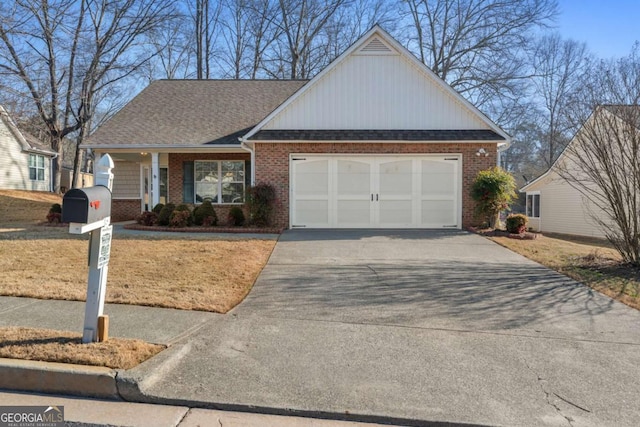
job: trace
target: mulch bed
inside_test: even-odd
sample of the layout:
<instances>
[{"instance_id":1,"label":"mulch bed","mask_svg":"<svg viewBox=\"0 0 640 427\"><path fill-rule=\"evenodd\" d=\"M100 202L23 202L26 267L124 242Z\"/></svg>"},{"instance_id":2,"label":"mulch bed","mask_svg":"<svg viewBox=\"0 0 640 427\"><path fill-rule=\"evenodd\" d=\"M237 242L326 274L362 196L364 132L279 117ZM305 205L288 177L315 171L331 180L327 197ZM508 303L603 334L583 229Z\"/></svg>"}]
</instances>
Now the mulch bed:
<instances>
[{"instance_id":1,"label":"mulch bed","mask_svg":"<svg viewBox=\"0 0 640 427\"><path fill-rule=\"evenodd\" d=\"M129 230L152 231L158 231L192 233L249 233L272 234L280 234L283 232L283 228L268 228L246 227L223 226L205 227L178 227L156 226L148 226L137 224L127 224L122 227Z\"/></svg>"},{"instance_id":2,"label":"mulch bed","mask_svg":"<svg viewBox=\"0 0 640 427\"><path fill-rule=\"evenodd\" d=\"M484 236L493 237L507 237L512 239L523 240L533 240L543 236L541 233L524 232L519 234L517 233L510 233L506 231L497 229L482 229L473 227L469 227L468 231Z\"/></svg>"}]
</instances>

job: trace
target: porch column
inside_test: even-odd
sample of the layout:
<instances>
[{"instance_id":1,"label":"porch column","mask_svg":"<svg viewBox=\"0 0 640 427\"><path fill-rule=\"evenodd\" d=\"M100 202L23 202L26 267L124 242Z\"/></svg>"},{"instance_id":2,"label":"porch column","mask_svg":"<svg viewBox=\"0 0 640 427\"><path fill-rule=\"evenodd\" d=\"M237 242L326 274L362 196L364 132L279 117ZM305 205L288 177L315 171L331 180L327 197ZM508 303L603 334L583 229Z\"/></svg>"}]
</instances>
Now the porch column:
<instances>
[{"instance_id":1,"label":"porch column","mask_svg":"<svg viewBox=\"0 0 640 427\"><path fill-rule=\"evenodd\" d=\"M148 208L151 209L159 203L160 199L160 182L159 177L160 173L159 162L159 153L153 152L151 155L151 173L152 177L151 184L151 206Z\"/></svg>"}]
</instances>

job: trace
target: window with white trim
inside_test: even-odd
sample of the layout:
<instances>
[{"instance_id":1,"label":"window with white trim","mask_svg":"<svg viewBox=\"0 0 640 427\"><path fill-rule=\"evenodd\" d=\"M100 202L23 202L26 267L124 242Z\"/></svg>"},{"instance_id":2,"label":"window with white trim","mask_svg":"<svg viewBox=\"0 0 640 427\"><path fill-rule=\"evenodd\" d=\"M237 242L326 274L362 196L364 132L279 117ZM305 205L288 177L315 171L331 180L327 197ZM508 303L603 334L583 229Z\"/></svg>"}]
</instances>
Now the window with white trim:
<instances>
[{"instance_id":1,"label":"window with white trim","mask_svg":"<svg viewBox=\"0 0 640 427\"><path fill-rule=\"evenodd\" d=\"M45 160L43 155L29 154L29 176L30 180L37 181L45 181Z\"/></svg>"},{"instance_id":2,"label":"window with white trim","mask_svg":"<svg viewBox=\"0 0 640 427\"><path fill-rule=\"evenodd\" d=\"M195 185L195 203L201 203L205 200L209 200L213 203L228 204L243 203L245 191L245 163L243 160L237 161L194 161Z\"/></svg>"},{"instance_id":3,"label":"window with white trim","mask_svg":"<svg viewBox=\"0 0 640 427\"><path fill-rule=\"evenodd\" d=\"M527 194L526 203L526 212L528 217L533 218L540 218L540 194L538 193L536 194Z\"/></svg>"}]
</instances>

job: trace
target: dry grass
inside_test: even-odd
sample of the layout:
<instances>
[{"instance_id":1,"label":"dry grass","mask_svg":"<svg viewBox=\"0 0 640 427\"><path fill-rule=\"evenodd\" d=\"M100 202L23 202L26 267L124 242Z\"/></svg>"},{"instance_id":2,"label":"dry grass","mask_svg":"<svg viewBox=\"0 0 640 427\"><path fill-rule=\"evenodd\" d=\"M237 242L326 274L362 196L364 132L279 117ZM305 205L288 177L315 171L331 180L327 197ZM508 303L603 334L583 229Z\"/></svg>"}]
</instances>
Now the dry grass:
<instances>
[{"instance_id":1,"label":"dry grass","mask_svg":"<svg viewBox=\"0 0 640 427\"><path fill-rule=\"evenodd\" d=\"M144 305L225 313L244 299L267 261L275 245L273 240L222 241L218 240L186 240L183 235L177 234L175 239L160 239L132 236L114 237L111 250L106 302ZM44 219L52 202L43 193L36 193L36 200L5 196L10 199L8 203L0 205L0 295L5 295L51 299L84 300L86 296L88 235L78 236L69 235L66 227L50 227L34 225L35 221ZM25 215L20 223L4 221L5 211L22 211L30 208L31 225Z\"/></svg>"},{"instance_id":2,"label":"dry grass","mask_svg":"<svg viewBox=\"0 0 640 427\"><path fill-rule=\"evenodd\" d=\"M47 192L22 191L18 190L0 190L0 223L19 223L40 222L44 221L49 210L52 204L57 203L62 203L62 196Z\"/></svg>"},{"instance_id":3,"label":"dry grass","mask_svg":"<svg viewBox=\"0 0 640 427\"><path fill-rule=\"evenodd\" d=\"M164 346L155 344L151 344L138 340L112 338L105 342L99 343L81 344L81 334L60 331L14 327L0 328L0 357L19 359L101 366L117 369L130 369L163 350Z\"/></svg>"},{"instance_id":4,"label":"dry grass","mask_svg":"<svg viewBox=\"0 0 640 427\"><path fill-rule=\"evenodd\" d=\"M637 309L640 309L640 270L631 266L623 264L618 253L602 240L564 236L545 236L535 240L518 240L505 237L490 237L496 242L526 257L555 270L585 284L595 290Z\"/></svg>"}]
</instances>

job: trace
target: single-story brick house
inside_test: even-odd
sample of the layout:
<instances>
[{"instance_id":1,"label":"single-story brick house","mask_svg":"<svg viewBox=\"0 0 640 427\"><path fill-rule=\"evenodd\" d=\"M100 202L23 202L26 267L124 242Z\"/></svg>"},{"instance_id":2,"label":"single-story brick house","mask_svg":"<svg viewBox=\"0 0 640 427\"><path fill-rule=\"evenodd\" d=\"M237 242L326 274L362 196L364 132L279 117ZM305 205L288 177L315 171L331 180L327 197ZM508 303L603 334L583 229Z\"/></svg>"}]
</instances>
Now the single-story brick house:
<instances>
[{"instance_id":1,"label":"single-story brick house","mask_svg":"<svg viewBox=\"0 0 640 427\"><path fill-rule=\"evenodd\" d=\"M287 228L461 228L473 224L473 203L468 192L477 172L495 165L500 151L509 145L509 136L431 71L380 27L376 25L310 81L288 80L156 80L92 135L87 145L98 156L108 152L115 160L113 220L128 219L160 202L197 204L210 197L222 220L230 206L243 203L245 189L253 183L270 183L277 189L276 225Z\"/></svg>"},{"instance_id":2,"label":"single-story brick house","mask_svg":"<svg viewBox=\"0 0 640 427\"><path fill-rule=\"evenodd\" d=\"M20 130L4 108L0 105L0 153L0 189L39 191L52 191L52 159L57 154L36 138L28 133Z\"/></svg>"}]
</instances>

